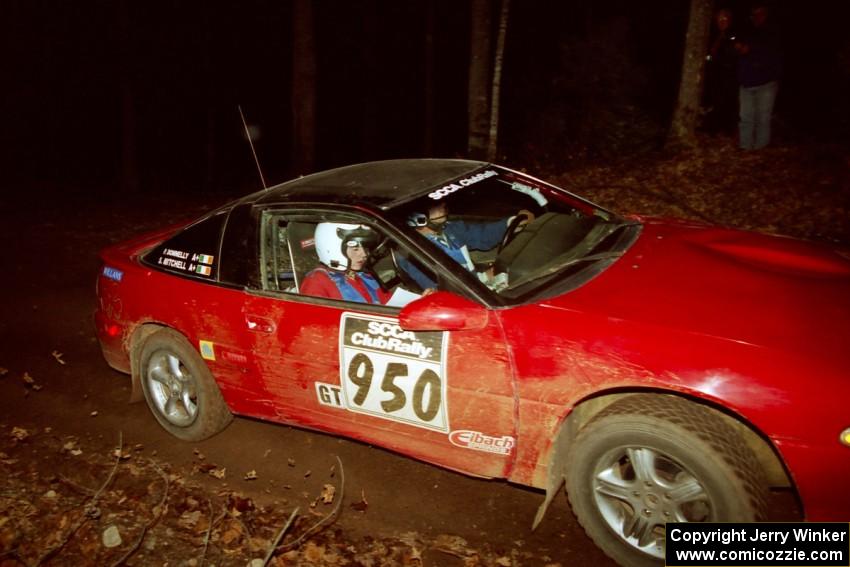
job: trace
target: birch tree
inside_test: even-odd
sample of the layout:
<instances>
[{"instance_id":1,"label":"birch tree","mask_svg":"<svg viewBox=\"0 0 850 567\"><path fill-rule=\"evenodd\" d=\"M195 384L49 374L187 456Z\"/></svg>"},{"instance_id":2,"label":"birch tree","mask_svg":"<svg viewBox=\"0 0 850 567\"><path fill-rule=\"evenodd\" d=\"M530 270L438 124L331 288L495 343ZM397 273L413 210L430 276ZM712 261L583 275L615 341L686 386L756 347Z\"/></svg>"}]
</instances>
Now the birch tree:
<instances>
[{"instance_id":1,"label":"birch tree","mask_svg":"<svg viewBox=\"0 0 850 567\"><path fill-rule=\"evenodd\" d=\"M696 142L695 132L699 120L705 56L707 51L712 11L712 0L691 0L688 25L683 56L682 70L678 97L667 142L667 146L693 146Z\"/></svg>"}]
</instances>

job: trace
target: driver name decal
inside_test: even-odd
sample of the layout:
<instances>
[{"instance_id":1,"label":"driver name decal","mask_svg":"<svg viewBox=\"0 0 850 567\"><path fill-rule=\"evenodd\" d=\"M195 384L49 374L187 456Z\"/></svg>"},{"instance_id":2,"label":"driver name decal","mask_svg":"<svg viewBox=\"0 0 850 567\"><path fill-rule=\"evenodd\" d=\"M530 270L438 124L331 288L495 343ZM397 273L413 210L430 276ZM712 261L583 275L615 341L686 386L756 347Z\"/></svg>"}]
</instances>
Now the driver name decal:
<instances>
[{"instance_id":1,"label":"driver name decal","mask_svg":"<svg viewBox=\"0 0 850 567\"><path fill-rule=\"evenodd\" d=\"M207 277L212 276L212 269L215 259L213 255L194 253L164 247L157 261L158 265L177 270L196 274Z\"/></svg>"},{"instance_id":2,"label":"driver name decal","mask_svg":"<svg viewBox=\"0 0 850 567\"><path fill-rule=\"evenodd\" d=\"M414 332L401 329L396 319L352 313L343 313L340 326L340 381L343 403L338 405L350 411L447 433L449 429L447 405L446 368L447 335L442 332Z\"/></svg>"},{"instance_id":3,"label":"driver name decal","mask_svg":"<svg viewBox=\"0 0 850 567\"><path fill-rule=\"evenodd\" d=\"M466 178L464 178L444 186L432 192L428 196L434 200L439 200L449 195L462 188L479 182L499 174L494 170L487 170Z\"/></svg>"}]
</instances>

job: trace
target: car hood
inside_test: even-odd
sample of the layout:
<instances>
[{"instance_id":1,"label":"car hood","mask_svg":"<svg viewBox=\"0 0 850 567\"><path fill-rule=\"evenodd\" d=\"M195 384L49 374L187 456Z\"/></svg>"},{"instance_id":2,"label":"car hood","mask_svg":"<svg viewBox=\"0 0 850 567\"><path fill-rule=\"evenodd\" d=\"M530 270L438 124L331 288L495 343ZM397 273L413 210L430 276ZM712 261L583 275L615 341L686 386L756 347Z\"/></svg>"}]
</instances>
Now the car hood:
<instances>
[{"instance_id":1,"label":"car hood","mask_svg":"<svg viewBox=\"0 0 850 567\"><path fill-rule=\"evenodd\" d=\"M850 342L850 266L847 253L801 240L676 221L645 219L642 235L621 259L585 286L547 302L551 306L597 314L601 316L707 335L754 345L787 349L808 355L825 354L847 358L847 346Z\"/></svg>"}]
</instances>

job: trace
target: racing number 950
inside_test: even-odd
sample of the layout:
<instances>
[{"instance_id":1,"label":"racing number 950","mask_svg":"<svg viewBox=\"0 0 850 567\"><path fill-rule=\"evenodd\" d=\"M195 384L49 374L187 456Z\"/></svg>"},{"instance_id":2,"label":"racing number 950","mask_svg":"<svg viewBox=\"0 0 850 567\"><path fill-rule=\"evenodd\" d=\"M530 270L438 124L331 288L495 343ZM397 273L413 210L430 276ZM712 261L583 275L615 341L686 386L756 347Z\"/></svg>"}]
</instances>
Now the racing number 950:
<instances>
[{"instance_id":1,"label":"racing number 950","mask_svg":"<svg viewBox=\"0 0 850 567\"><path fill-rule=\"evenodd\" d=\"M432 369L425 369L416 381L413 390L412 410L423 421L432 421L437 415L440 409L442 400L440 377ZM408 364L397 362L392 362L387 365L380 387L382 391L389 393L393 396L381 402L381 406L385 412L389 413L397 411L403 408L408 401L404 391L394 382L398 378L408 377ZM358 389L352 401L360 407L364 404L369 394L374 377L374 366L369 357L362 353L356 353L348 366L348 378ZM427 404L423 403L426 389L428 389Z\"/></svg>"}]
</instances>

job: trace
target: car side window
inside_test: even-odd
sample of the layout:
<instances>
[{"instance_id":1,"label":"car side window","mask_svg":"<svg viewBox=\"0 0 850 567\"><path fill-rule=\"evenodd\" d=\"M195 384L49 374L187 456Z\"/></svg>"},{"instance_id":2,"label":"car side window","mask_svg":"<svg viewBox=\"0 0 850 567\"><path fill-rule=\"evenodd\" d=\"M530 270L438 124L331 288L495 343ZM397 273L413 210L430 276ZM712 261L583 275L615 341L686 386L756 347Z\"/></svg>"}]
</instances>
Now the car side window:
<instances>
[{"instance_id":1,"label":"car side window","mask_svg":"<svg viewBox=\"0 0 850 567\"><path fill-rule=\"evenodd\" d=\"M261 252L261 264L263 287L268 290L292 293L298 293L299 285L305 274L305 270L314 267L315 262L311 262L308 251L304 255L294 253L293 244L300 253L302 236L311 233L314 229L315 223L309 223L288 221L285 217L268 215L263 218L263 232ZM305 241L304 245L309 247L309 242Z\"/></svg>"},{"instance_id":2,"label":"car side window","mask_svg":"<svg viewBox=\"0 0 850 567\"><path fill-rule=\"evenodd\" d=\"M143 262L160 270L198 279L212 281L217 279L220 262L219 247L223 225L229 211L223 210L204 218L185 228L144 255Z\"/></svg>"},{"instance_id":3,"label":"car side window","mask_svg":"<svg viewBox=\"0 0 850 567\"><path fill-rule=\"evenodd\" d=\"M290 216L268 213L263 216L262 225L261 265L263 288L270 291L324 297L302 289L306 277L317 269L323 270L330 275L325 285L331 286L344 272L335 273L321 263L316 247L316 228L322 222L338 222L360 226L367 226L372 235L368 243L369 257L361 272L373 287L371 303L401 306L405 302L416 298L424 291L404 269L413 266L419 272L425 272L436 282L437 276L394 240L376 228L351 219L313 218L297 215ZM359 296L342 293L342 301L359 301ZM386 303L395 294L395 303Z\"/></svg>"}]
</instances>

